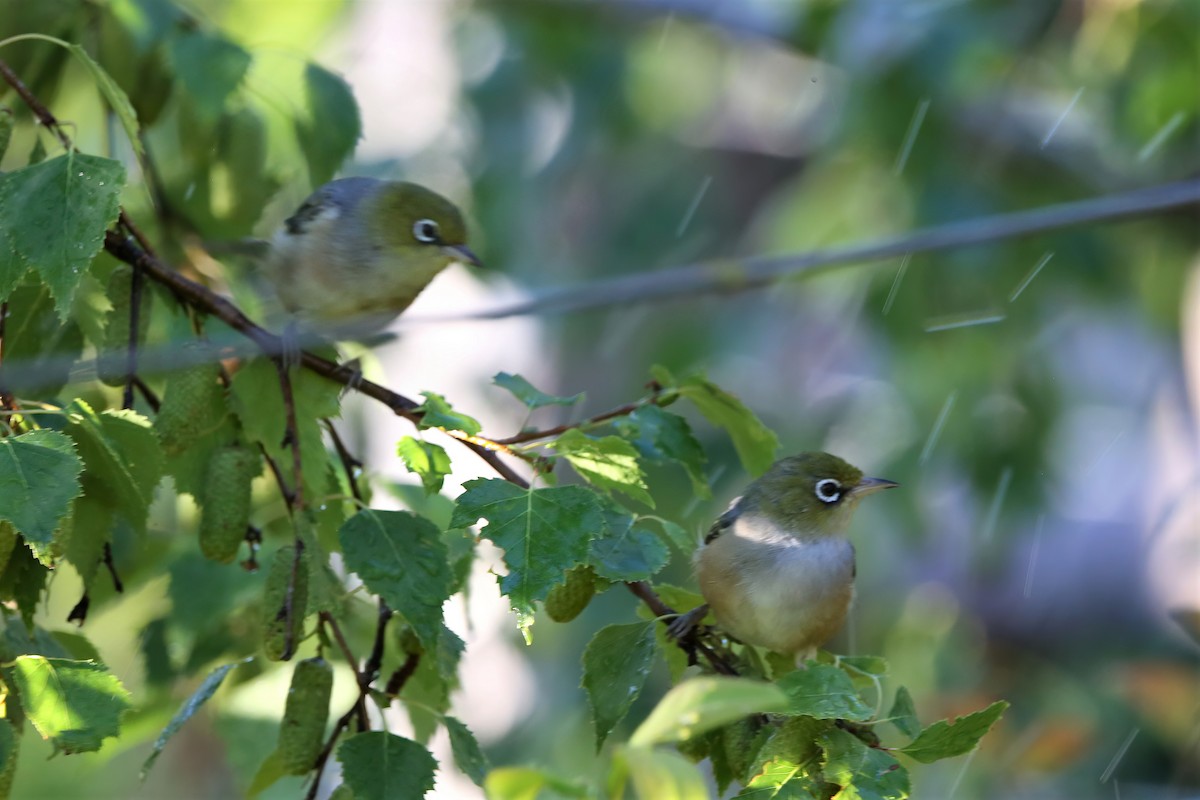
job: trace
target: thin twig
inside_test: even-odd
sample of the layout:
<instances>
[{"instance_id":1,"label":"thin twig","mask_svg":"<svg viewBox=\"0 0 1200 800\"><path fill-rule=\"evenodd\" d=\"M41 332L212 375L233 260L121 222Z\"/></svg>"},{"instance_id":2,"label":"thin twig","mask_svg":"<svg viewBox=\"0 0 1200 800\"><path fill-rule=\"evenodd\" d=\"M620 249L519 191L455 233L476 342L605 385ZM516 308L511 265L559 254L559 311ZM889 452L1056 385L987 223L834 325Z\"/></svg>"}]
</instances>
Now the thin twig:
<instances>
[{"instance_id":1,"label":"thin twig","mask_svg":"<svg viewBox=\"0 0 1200 800\"><path fill-rule=\"evenodd\" d=\"M777 281L826 268L893 259L909 254L956 249L1037 234L1079 225L1139 217L1200 203L1200 178L1123 193L1009 213L965 220L848 247L781 256L751 256L743 259L705 262L651 271L586 284L545 290L521 301L491 309L433 316L403 316L402 324L497 319L535 314L556 314L608 306L652 302L704 294L729 294L763 287Z\"/></svg>"},{"instance_id":2,"label":"thin twig","mask_svg":"<svg viewBox=\"0 0 1200 800\"><path fill-rule=\"evenodd\" d=\"M493 440L497 445L514 445L554 437L573 429L587 428L610 420L618 417L627 416L647 405L665 403L669 399L658 395L662 388L652 384L652 394L648 397L621 406L574 423L566 423L554 427L541 430L525 431L507 438Z\"/></svg>"},{"instance_id":3,"label":"thin twig","mask_svg":"<svg viewBox=\"0 0 1200 800\"><path fill-rule=\"evenodd\" d=\"M132 409L134 405L134 392L137 367L138 342L139 336L141 299L144 289L144 275L138 270L132 267L132 276L130 293L131 303L129 314L129 334L127 344L125 371L125 381L123 395L123 409Z\"/></svg>"},{"instance_id":4,"label":"thin twig","mask_svg":"<svg viewBox=\"0 0 1200 800\"><path fill-rule=\"evenodd\" d=\"M362 462L353 456L349 451L342 438L331 420L327 418L323 420L332 442L342 464L351 493L357 503L362 505L365 501L357 479L356 470L362 467Z\"/></svg>"}]
</instances>

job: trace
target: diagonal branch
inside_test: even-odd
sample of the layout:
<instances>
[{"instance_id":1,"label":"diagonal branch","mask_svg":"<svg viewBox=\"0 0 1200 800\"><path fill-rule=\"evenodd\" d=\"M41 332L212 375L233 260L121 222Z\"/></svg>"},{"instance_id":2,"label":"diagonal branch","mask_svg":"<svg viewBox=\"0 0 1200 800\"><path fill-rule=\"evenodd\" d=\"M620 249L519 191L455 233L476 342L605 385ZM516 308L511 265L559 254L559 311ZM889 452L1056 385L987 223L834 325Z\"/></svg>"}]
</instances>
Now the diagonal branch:
<instances>
[{"instance_id":1,"label":"diagonal branch","mask_svg":"<svg viewBox=\"0 0 1200 800\"><path fill-rule=\"evenodd\" d=\"M1140 217L1200 203L1200 178L1118 194L1003 214L965 220L861 244L806 253L775 256L761 256L697 263L542 291L528 299L491 309L433 316L405 316L401 321L407 324L469 320L485 320L537 314L557 314L602 307L659 301L704 294L729 294L760 288L778 281L827 268L892 259L911 254L957 249L1037 234L1080 225Z\"/></svg>"}]
</instances>

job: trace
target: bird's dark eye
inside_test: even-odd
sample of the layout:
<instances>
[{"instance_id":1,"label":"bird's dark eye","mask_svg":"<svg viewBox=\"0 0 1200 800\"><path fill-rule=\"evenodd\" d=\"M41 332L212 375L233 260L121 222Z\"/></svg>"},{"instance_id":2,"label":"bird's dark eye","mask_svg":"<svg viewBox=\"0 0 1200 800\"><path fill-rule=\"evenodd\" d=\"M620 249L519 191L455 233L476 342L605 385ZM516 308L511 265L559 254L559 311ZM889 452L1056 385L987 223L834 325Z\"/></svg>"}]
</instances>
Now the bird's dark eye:
<instances>
[{"instance_id":1,"label":"bird's dark eye","mask_svg":"<svg viewBox=\"0 0 1200 800\"><path fill-rule=\"evenodd\" d=\"M436 243L439 239L438 226L435 221L428 219L421 219L414 223L413 230L413 235L418 241L426 243Z\"/></svg>"},{"instance_id":2,"label":"bird's dark eye","mask_svg":"<svg viewBox=\"0 0 1200 800\"><path fill-rule=\"evenodd\" d=\"M841 485L836 479L826 478L817 482L815 488L815 495L823 502L831 504L837 502L841 496Z\"/></svg>"}]
</instances>

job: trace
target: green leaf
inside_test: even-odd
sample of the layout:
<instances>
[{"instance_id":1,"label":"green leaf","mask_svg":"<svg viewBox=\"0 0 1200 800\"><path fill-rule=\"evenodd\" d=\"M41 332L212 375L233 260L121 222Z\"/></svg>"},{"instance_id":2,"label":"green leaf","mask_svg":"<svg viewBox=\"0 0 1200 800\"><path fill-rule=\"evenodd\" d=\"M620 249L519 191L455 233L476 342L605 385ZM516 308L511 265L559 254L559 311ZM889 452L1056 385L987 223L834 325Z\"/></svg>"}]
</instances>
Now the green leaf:
<instances>
[{"instance_id":1,"label":"green leaf","mask_svg":"<svg viewBox=\"0 0 1200 800\"><path fill-rule=\"evenodd\" d=\"M71 503L80 493L80 475L83 465L75 451L71 439L61 433L47 430L39 430L17 436L0 438L0 519L9 521L35 550L41 560L50 558L49 550L55 531L70 509Z\"/></svg>"},{"instance_id":2,"label":"green leaf","mask_svg":"<svg viewBox=\"0 0 1200 800\"><path fill-rule=\"evenodd\" d=\"M879 679L887 675L889 668L886 660L878 656L844 656L837 656L837 665L853 673L875 679Z\"/></svg>"},{"instance_id":3,"label":"green leaf","mask_svg":"<svg viewBox=\"0 0 1200 800\"><path fill-rule=\"evenodd\" d=\"M667 693L630 739L630 745L635 747L688 739L737 719L756 713L781 711L788 706L788 698L775 685L750 679L723 677L698 677L678 684Z\"/></svg>"},{"instance_id":4,"label":"green leaf","mask_svg":"<svg viewBox=\"0 0 1200 800\"><path fill-rule=\"evenodd\" d=\"M596 745L598 751L614 726L624 718L643 688L656 652L654 623L631 623L606 626L595 635L585 649L582 659L583 666L582 687L586 691L596 733Z\"/></svg>"},{"instance_id":5,"label":"green leaf","mask_svg":"<svg viewBox=\"0 0 1200 800\"><path fill-rule=\"evenodd\" d=\"M678 382L663 367L654 367L653 374L660 384L672 387L680 396L690 400L709 422L726 430L732 439L742 464L751 475L757 476L763 473L773 462L779 446L778 438L736 397L699 375L695 375Z\"/></svg>"},{"instance_id":6,"label":"green leaf","mask_svg":"<svg viewBox=\"0 0 1200 800\"><path fill-rule=\"evenodd\" d=\"M44 587L48 579L49 571L35 556L31 546L16 546L13 551L3 573L0 577L0 599L16 601L23 624L29 629L33 629L33 619Z\"/></svg>"},{"instance_id":7,"label":"green leaf","mask_svg":"<svg viewBox=\"0 0 1200 800\"><path fill-rule=\"evenodd\" d=\"M361 123L358 107L351 88L341 77L312 62L305 67L304 79L306 106L303 114L298 114L295 122L297 138L307 161L310 181L313 186L319 186L330 180L353 151L361 135Z\"/></svg>"},{"instance_id":8,"label":"green leaf","mask_svg":"<svg viewBox=\"0 0 1200 800\"><path fill-rule=\"evenodd\" d=\"M678 462L685 470L691 480L694 491L703 498L711 498L711 491L704 472L707 459L702 447L684 418L667 411L658 405L650 404L638 408L627 417L615 423L623 436L631 441L644 458L657 462Z\"/></svg>"},{"instance_id":9,"label":"green leaf","mask_svg":"<svg viewBox=\"0 0 1200 800\"><path fill-rule=\"evenodd\" d=\"M239 661L222 665L213 670L180 708L164 728L155 741L151 753L143 764L140 778L144 779L170 739L215 693L229 673L239 665L246 663L251 659L244 659Z\"/></svg>"},{"instance_id":10,"label":"green leaf","mask_svg":"<svg viewBox=\"0 0 1200 800\"><path fill-rule=\"evenodd\" d=\"M262 761L251 782L246 794L248 798L256 798L267 789L285 777L282 758L277 748Z\"/></svg>"},{"instance_id":11,"label":"green leaf","mask_svg":"<svg viewBox=\"0 0 1200 800\"><path fill-rule=\"evenodd\" d=\"M444 720L449 736L454 760L459 769L465 774L477 785L482 786L485 778L490 769L488 760L481 750L477 741L467 726L453 716L446 716Z\"/></svg>"},{"instance_id":12,"label":"green leaf","mask_svg":"<svg viewBox=\"0 0 1200 800\"><path fill-rule=\"evenodd\" d=\"M375 731L360 733L343 740L337 750L337 757L343 768L343 780L352 790L356 800L391 800L395 798L422 798L433 786L437 762L425 748L415 742L393 734Z\"/></svg>"},{"instance_id":13,"label":"green leaf","mask_svg":"<svg viewBox=\"0 0 1200 800\"><path fill-rule=\"evenodd\" d=\"M912 698L906 687L901 686L897 688L894 702L888 714L888 718L896 728L911 738L917 736L920 729L920 725Z\"/></svg>"},{"instance_id":14,"label":"green leaf","mask_svg":"<svg viewBox=\"0 0 1200 800\"><path fill-rule=\"evenodd\" d=\"M602 488L621 492L653 508L654 502L647 489L644 475L638 462L638 453L630 443L616 436L596 438L588 436L577 429L571 429L556 439L551 446L567 459L575 470L589 482Z\"/></svg>"},{"instance_id":15,"label":"green leaf","mask_svg":"<svg viewBox=\"0 0 1200 800\"><path fill-rule=\"evenodd\" d=\"M495 375L493 379L494 384L508 391L531 410L551 405L571 406L583 399L585 395L581 393L571 396L556 396L541 391L532 386L525 378L519 375L500 372Z\"/></svg>"},{"instance_id":16,"label":"green leaf","mask_svg":"<svg viewBox=\"0 0 1200 800\"><path fill-rule=\"evenodd\" d=\"M29 281L19 286L10 294L6 293L0 277L0 299L8 297L9 305L4 334L5 381L8 388L20 396L52 400L56 398L70 378L73 365L82 353L84 341L80 326L74 317L63 322L55 310L55 300L44 283ZM0 230L0 262L4 261L5 251L3 230ZM26 267L22 262L19 271L24 272ZM0 263L0 276L5 268Z\"/></svg>"},{"instance_id":17,"label":"green leaf","mask_svg":"<svg viewBox=\"0 0 1200 800\"><path fill-rule=\"evenodd\" d=\"M418 475L426 492L430 494L435 494L441 491L445 477L452 469L450 458L443 447L409 436L405 436L398 442L397 451L408 471Z\"/></svg>"},{"instance_id":18,"label":"green leaf","mask_svg":"<svg viewBox=\"0 0 1200 800\"><path fill-rule=\"evenodd\" d=\"M419 422L419 426L424 429L431 428L438 428L450 431L459 431L472 436L479 434L483 428L479 422L471 417L454 410L442 395L432 392L422 392L421 395L427 399L417 410L423 414Z\"/></svg>"},{"instance_id":19,"label":"green leaf","mask_svg":"<svg viewBox=\"0 0 1200 800\"><path fill-rule=\"evenodd\" d=\"M290 446L284 446L286 419L277 369L268 359L255 359L238 370L231 383L231 396L238 416L248 437L261 444L269 456L280 466L289 485L293 479L291 472L292 454ZM319 420L339 416L342 386L307 370L289 370L289 376L294 396L306 495L310 498L324 496L327 488L325 471L319 467L328 461Z\"/></svg>"},{"instance_id":20,"label":"green leaf","mask_svg":"<svg viewBox=\"0 0 1200 800\"><path fill-rule=\"evenodd\" d=\"M428 650L435 649L442 620L442 606L451 593L452 578L441 531L428 520L407 512L364 509L341 526L339 538L347 568L358 574L369 590L383 598L392 609L403 615Z\"/></svg>"},{"instance_id":21,"label":"green leaf","mask_svg":"<svg viewBox=\"0 0 1200 800\"><path fill-rule=\"evenodd\" d=\"M584 785L573 783L544 771L528 767L505 767L491 770L484 783L485 793L488 800L538 800L547 796L542 793L543 789L547 789L561 796L571 798L592 798L593 794Z\"/></svg>"},{"instance_id":22,"label":"green leaf","mask_svg":"<svg viewBox=\"0 0 1200 800\"><path fill-rule=\"evenodd\" d=\"M665 538L681 553L688 556L692 555L698 545L697 538L680 525L664 518L653 516L645 516L639 520L651 520L658 524Z\"/></svg>"},{"instance_id":23,"label":"green leaf","mask_svg":"<svg viewBox=\"0 0 1200 800\"><path fill-rule=\"evenodd\" d=\"M105 738L118 736L121 716L130 707L129 694L117 679L102 665L89 661L76 661L27 655L18 657L13 664L13 673L20 695L23 710L43 738L51 740L55 752L75 753L99 750Z\"/></svg>"},{"instance_id":24,"label":"green leaf","mask_svg":"<svg viewBox=\"0 0 1200 800\"><path fill-rule=\"evenodd\" d=\"M710 796L707 783L697 767L677 753L645 747L630 746L621 750L619 759L628 770L636 794L640 800L707 800Z\"/></svg>"},{"instance_id":25,"label":"green leaf","mask_svg":"<svg viewBox=\"0 0 1200 800\"><path fill-rule=\"evenodd\" d=\"M957 718L952 723L944 720L935 723L924 729L916 739L898 751L922 763L932 763L939 760L964 754L974 749L980 740L999 719L1010 704L1005 701L997 701L985 709Z\"/></svg>"},{"instance_id":26,"label":"green leaf","mask_svg":"<svg viewBox=\"0 0 1200 800\"><path fill-rule=\"evenodd\" d=\"M163 455L150 421L133 410L107 410L98 415L83 399L76 399L66 409L68 422L65 431L76 443L88 475L98 481L105 491L103 495L136 531L144 532L147 513L156 487L162 475Z\"/></svg>"},{"instance_id":27,"label":"green leaf","mask_svg":"<svg viewBox=\"0 0 1200 800\"><path fill-rule=\"evenodd\" d=\"M865 721L871 718L872 710L860 698L849 676L837 667L810 662L806 668L792 671L777 681L778 686L788 698L786 713L811 716L820 719L843 719L855 721Z\"/></svg>"},{"instance_id":28,"label":"green leaf","mask_svg":"<svg viewBox=\"0 0 1200 800\"><path fill-rule=\"evenodd\" d=\"M252 58L248 52L228 39L197 30L193 30L168 39L168 56L170 64L187 97L201 116L209 122L215 121L224 108L228 97L239 87L251 64Z\"/></svg>"},{"instance_id":29,"label":"green leaf","mask_svg":"<svg viewBox=\"0 0 1200 800\"><path fill-rule=\"evenodd\" d=\"M761 765L746 783L744 790L736 796L742 798L790 800L811 800L821 796L822 777L820 773L821 753L817 743L818 736L830 727L831 723L807 717L794 717L783 722L770 736L758 752L756 759Z\"/></svg>"},{"instance_id":30,"label":"green leaf","mask_svg":"<svg viewBox=\"0 0 1200 800\"><path fill-rule=\"evenodd\" d=\"M590 490L577 486L524 489L501 479L476 479L465 484L466 491L459 497L450 527L470 527L482 518L488 520L480 534L504 549L504 560L509 572L499 580L502 593L509 597L527 641L534 614L534 603L545 598L550 589L562 581L564 572L586 559L591 538L603 528L604 520L597 495Z\"/></svg>"},{"instance_id":31,"label":"green leaf","mask_svg":"<svg viewBox=\"0 0 1200 800\"><path fill-rule=\"evenodd\" d=\"M417 669L405 684L400 699L405 703L417 740L426 744L442 722L443 717L449 709L451 692L459 686L457 671L465 645L455 633L443 625L438 635L437 648L432 654L426 652L419 660Z\"/></svg>"},{"instance_id":32,"label":"green leaf","mask_svg":"<svg viewBox=\"0 0 1200 800\"><path fill-rule=\"evenodd\" d=\"M824 777L828 781L844 788L836 795L841 800L903 800L909 796L911 788L908 771L894 758L882 750L870 747L848 732L837 728L824 731L819 738L820 744L825 753Z\"/></svg>"},{"instance_id":33,"label":"green leaf","mask_svg":"<svg viewBox=\"0 0 1200 800\"><path fill-rule=\"evenodd\" d=\"M117 117L125 131L129 145L137 156L144 156L144 151L139 134L139 127L136 113L127 95L109 74L78 44L69 44L68 49L86 68L92 75L101 93Z\"/></svg>"},{"instance_id":34,"label":"green leaf","mask_svg":"<svg viewBox=\"0 0 1200 800\"><path fill-rule=\"evenodd\" d=\"M589 560L599 575L613 581L647 580L664 567L669 559L668 548L657 535L635 526L633 518L613 503L607 501L602 503L605 523L600 533L591 543Z\"/></svg>"},{"instance_id":35,"label":"green leaf","mask_svg":"<svg viewBox=\"0 0 1200 800\"><path fill-rule=\"evenodd\" d=\"M106 230L116 219L119 211L118 197L125 180L125 169L118 161L72 152L38 164L0 175L0 234L4 234L23 263L41 276L54 296L59 317L65 320L71 310L75 292L92 259L101 249ZM0 276L0 289L11 288L3 278L12 279L11 264L7 276Z\"/></svg>"}]
</instances>

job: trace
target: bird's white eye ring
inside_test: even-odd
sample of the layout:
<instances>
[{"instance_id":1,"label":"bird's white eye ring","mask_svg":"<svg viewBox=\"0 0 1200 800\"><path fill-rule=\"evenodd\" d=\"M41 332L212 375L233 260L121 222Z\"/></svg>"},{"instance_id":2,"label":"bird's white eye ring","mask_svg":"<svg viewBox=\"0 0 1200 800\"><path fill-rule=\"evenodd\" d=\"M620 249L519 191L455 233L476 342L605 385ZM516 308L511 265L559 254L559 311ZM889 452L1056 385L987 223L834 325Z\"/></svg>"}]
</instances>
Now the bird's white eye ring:
<instances>
[{"instance_id":1,"label":"bird's white eye ring","mask_svg":"<svg viewBox=\"0 0 1200 800\"><path fill-rule=\"evenodd\" d=\"M826 478L817 482L815 488L815 494L822 502L829 503L835 503L841 498L841 485L836 479Z\"/></svg>"},{"instance_id":2,"label":"bird's white eye ring","mask_svg":"<svg viewBox=\"0 0 1200 800\"><path fill-rule=\"evenodd\" d=\"M436 222L430 219L422 219L415 222L412 229L414 237L419 241L425 243L435 243L439 241L438 226Z\"/></svg>"}]
</instances>

